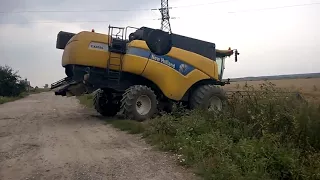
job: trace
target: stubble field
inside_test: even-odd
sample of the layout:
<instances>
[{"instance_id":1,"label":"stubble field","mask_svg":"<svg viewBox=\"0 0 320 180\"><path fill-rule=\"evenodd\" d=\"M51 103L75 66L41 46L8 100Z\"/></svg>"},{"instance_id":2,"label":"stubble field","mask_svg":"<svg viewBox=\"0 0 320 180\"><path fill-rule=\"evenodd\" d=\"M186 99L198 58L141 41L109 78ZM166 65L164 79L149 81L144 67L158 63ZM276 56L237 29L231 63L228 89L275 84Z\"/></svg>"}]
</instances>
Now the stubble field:
<instances>
[{"instance_id":1,"label":"stubble field","mask_svg":"<svg viewBox=\"0 0 320 180\"><path fill-rule=\"evenodd\" d=\"M311 78L307 79L285 79L281 80L253 81L247 81L231 82L231 84L227 85L226 84L223 88L228 91L232 91L241 90L241 89L246 83L250 86L252 86L256 89L259 89L260 84L264 83L269 82L273 84L278 88L287 89L291 91L295 91L300 93L304 98L318 102L320 102L320 78Z\"/></svg>"}]
</instances>

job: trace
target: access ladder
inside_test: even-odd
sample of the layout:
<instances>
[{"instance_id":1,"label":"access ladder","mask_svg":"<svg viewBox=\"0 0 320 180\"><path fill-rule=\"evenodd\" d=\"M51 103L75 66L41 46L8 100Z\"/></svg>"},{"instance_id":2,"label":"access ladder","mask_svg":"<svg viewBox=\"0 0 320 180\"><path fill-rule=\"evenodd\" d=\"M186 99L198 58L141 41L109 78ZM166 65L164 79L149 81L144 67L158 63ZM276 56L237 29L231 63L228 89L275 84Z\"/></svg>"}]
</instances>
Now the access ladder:
<instances>
[{"instance_id":1,"label":"access ladder","mask_svg":"<svg viewBox=\"0 0 320 180\"><path fill-rule=\"evenodd\" d=\"M111 38L109 41L109 57L107 62L107 66L106 71L107 69L107 74L108 84L113 85L119 86L121 77L122 69L123 57L126 51L125 29L126 28L119 27L109 26L108 35L109 38ZM114 32L117 31L116 33Z\"/></svg>"}]
</instances>

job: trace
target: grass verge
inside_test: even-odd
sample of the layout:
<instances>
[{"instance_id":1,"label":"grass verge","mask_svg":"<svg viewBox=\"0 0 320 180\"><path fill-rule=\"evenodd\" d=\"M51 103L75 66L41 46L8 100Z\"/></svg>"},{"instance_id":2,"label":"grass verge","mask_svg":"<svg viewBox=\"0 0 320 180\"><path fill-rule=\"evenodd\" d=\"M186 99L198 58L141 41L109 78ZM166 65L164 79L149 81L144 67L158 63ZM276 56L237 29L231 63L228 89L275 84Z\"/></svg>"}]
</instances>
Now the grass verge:
<instances>
[{"instance_id":1,"label":"grass verge","mask_svg":"<svg viewBox=\"0 0 320 180\"><path fill-rule=\"evenodd\" d=\"M49 91L49 89L39 88L38 89L34 89L28 92L24 92L19 95L20 96L8 97L0 96L0 104L3 104L9 102L15 101L26 97L31 94L35 94L43 92L45 92Z\"/></svg>"},{"instance_id":2,"label":"grass verge","mask_svg":"<svg viewBox=\"0 0 320 180\"><path fill-rule=\"evenodd\" d=\"M140 134L144 132L145 132L145 125L143 123L139 123L135 121L129 120L119 120L115 119L117 120L108 120L107 123L113 125L113 127L117 128L123 131L126 131L131 134Z\"/></svg>"},{"instance_id":3,"label":"grass verge","mask_svg":"<svg viewBox=\"0 0 320 180\"><path fill-rule=\"evenodd\" d=\"M28 95L27 93L23 93L18 96L12 97L6 97L0 96L0 104L4 104L5 103L14 101L25 97Z\"/></svg>"},{"instance_id":4,"label":"grass verge","mask_svg":"<svg viewBox=\"0 0 320 180\"><path fill-rule=\"evenodd\" d=\"M147 142L165 151L169 151L178 155L178 162L182 165L195 169L197 174L206 179L295 179L320 179L320 106L316 104L311 104L293 96L286 96L271 84L262 84L261 89L265 91L261 94L251 87L246 86L247 94L234 94L230 99L227 107L221 112L205 112L198 109L187 113L180 109L176 110L172 113L142 123L126 120L116 120L108 121L115 127L133 133L142 133ZM85 98L90 101L89 97Z\"/></svg>"},{"instance_id":5,"label":"grass verge","mask_svg":"<svg viewBox=\"0 0 320 180\"><path fill-rule=\"evenodd\" d=\"M85 107L93 108L93 95L91 94L85 94L81 96L78 96L77 99L79 100L80 104L87 106Z\"/></svg>"}]
</instances>

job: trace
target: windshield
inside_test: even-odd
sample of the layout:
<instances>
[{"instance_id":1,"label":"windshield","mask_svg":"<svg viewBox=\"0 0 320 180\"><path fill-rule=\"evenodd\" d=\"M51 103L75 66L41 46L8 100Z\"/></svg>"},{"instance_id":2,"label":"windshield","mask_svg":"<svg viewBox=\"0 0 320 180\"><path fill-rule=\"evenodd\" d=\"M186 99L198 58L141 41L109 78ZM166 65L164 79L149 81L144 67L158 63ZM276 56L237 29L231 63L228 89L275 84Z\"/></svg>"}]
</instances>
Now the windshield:
<instances>
[{"instance_id":1,"label":"windshield","mask_svg":"<svg viewBox=\"0 0 320 180\"><path fill-rule=\"evenodd\" d=\"M218 68L218 77L221 82L223 74L224 68L224 58L218 57L216 58L216 62L218 66L217 70Z\"/></svg>"}]
</instances>

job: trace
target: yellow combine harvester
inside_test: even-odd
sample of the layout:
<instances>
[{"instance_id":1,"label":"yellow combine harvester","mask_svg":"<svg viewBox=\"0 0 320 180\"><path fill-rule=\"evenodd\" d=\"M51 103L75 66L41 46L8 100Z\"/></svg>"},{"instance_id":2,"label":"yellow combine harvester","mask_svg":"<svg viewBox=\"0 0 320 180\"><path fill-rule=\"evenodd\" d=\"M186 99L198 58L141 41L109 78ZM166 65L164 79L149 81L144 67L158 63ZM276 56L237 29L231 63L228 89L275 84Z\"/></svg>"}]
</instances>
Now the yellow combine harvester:
<instances>
[{"instance_id":1,"label":"yellow combine harvester","mask_svg":"<svg viewBox=\"0 0 320 180\"><path fill-rule=\"evenodd\" d=\"M109 30L108 34L103 34L87 31L83 31L77 34L62 31L58 33L56 47L58 49L63 49L62 64L65 70L67 77L51 85L51 89L57 89L54 94L65 96L76 96L96 91L94 99L94 104L95 108L101 115L108 116L114 116L119 112L123 114L128 118L136 120L144 120L150 118L159 111L171 111L173 102L182 102L186 107L191 109L198 108L209 108L213 107L222 108L223 102L226 99L224 91L219 87L229 83L221 81L224 69L224 58L234 54L237 61L238 50L217 50L214 43L207 42L175 34L169 34L163 31L145 27L138 28L126 38L128 28L114 27L109 26ZM117 30L117 34L113 33Z\"/></svg>"}]
</instances>

